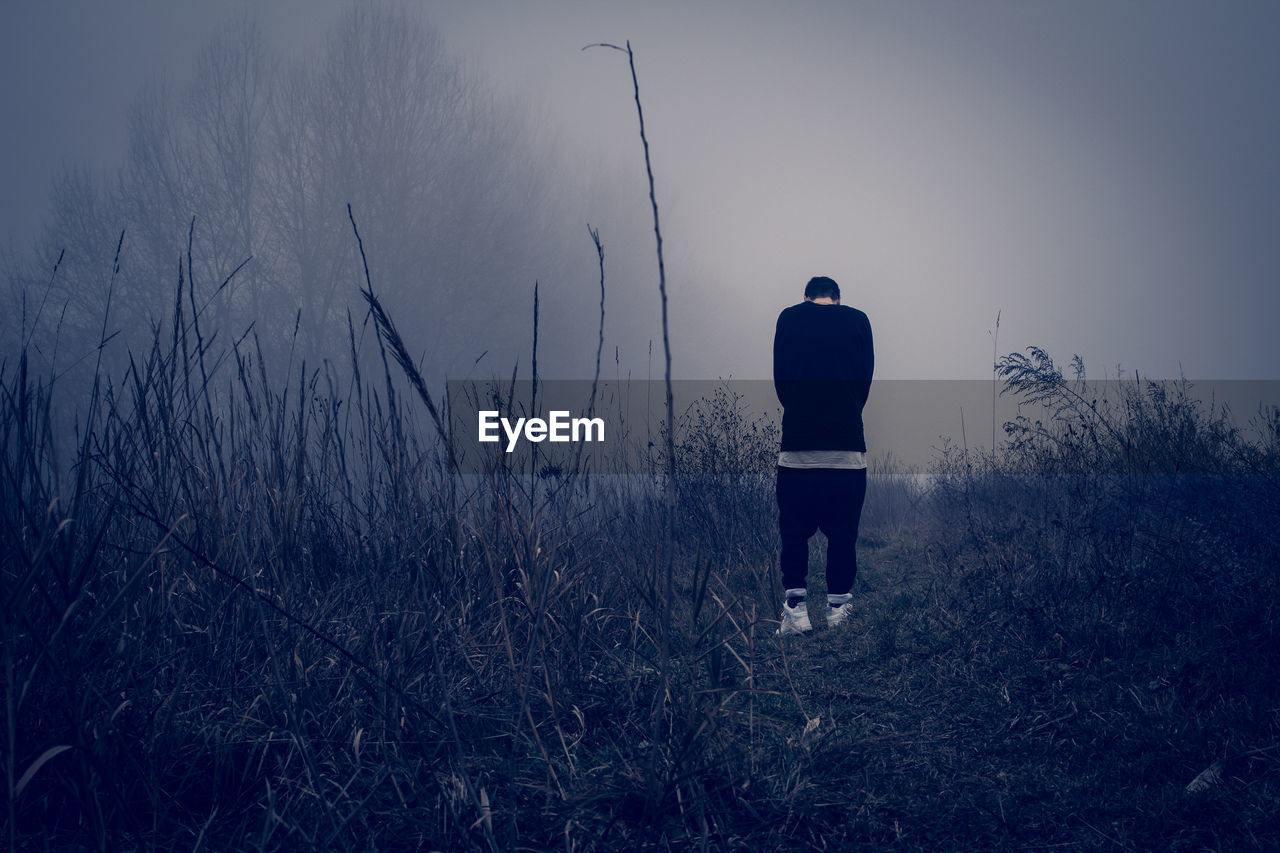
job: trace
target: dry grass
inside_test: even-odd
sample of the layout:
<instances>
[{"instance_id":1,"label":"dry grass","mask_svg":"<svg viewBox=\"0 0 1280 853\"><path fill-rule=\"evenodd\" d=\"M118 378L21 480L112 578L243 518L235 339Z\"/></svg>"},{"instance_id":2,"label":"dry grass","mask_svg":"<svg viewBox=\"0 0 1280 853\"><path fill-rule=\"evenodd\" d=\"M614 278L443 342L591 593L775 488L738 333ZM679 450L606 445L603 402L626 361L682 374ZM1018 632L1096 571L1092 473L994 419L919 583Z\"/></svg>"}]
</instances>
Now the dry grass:
<instances>
[{"instance_id":1,"label":"dry grass","mask_svg":"<svg viewBox=\"0 0 1280 853\"><path fill-rule=\"evenodd\" d=\"M12 849L763 849L1265 848L1279 842L1275 545L1275 447L1225 433L1202 413L1190 416L1259 472L1196 480L1091 477L1033 442L998 459L944 455L929 495L888 468L873 480L863 537L860 615L851 631L777 641L769 430L741 417L731 392L703 402L677 431L679 517L667 657L661 655L663 490L613 489L586 476L542 480L499 469L474 478L452 474L433 429L405 409L398 376L300 367L278 388L250 347L215 351L180 314L174 325L120 382L103 381L91 424L71 444L54 422L50 383L27 375L22 355L3 373L3 614L8 842ZM1217 760L1220 781L1193 797L1183 788ZM1138 443L1132 425L1109 425Z\"/></svg>"}]
</instances>

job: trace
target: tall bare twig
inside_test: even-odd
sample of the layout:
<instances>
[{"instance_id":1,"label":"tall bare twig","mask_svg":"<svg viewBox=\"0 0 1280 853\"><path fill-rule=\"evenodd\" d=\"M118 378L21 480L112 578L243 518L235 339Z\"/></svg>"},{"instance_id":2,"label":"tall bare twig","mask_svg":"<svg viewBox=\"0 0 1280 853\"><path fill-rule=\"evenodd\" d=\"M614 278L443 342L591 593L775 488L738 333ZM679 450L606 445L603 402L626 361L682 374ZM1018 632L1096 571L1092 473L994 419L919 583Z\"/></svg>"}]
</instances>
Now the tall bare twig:
<instances>
[{"instance_id":1,"label":"tall bare twig","mask_svg":"<svg viewBox=\"0 0 1280 853\"><path fill-rule=\"evenodd\" d=\"M659 211L656 199L655 183L641 102L633 51L628 39L625 49L605 42L595 45L625 52L628 58L647 175L656 242L665 364L665 391L667 418L666 442L667 474L664 492L665 524L662 584L660 592L661 624L659 648L660 671L663 677L659 696L655 697L651 739L650 785L646 808L652 816L659 806L660 794L656 788L657 764L660 753L659 736L664 715L663 710L670 694L669 662L672 626L672 599L674 555L675 491L674 405L672 387L671 355L665 274Z\"/></svg>"}]
</instances>

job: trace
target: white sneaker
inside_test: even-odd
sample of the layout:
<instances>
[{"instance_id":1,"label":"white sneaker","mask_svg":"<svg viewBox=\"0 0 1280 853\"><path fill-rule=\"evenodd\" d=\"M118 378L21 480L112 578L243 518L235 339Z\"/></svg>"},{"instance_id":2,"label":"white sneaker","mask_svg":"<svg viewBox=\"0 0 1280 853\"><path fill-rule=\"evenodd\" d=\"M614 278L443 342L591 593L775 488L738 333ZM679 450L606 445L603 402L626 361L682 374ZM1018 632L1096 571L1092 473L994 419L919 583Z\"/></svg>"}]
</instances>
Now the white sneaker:
<instances>
[{"instance_id":1,"label":"white sneaker","mask_svg":"<svg viewBox=\"0 0 1280 853\"><path fill-rule=\"evenodd\" d=\"M853 614L853 606L852 601L848 601L836 607L828 607L828 611L827 624L828 628L836 628L850 620Z\"/></svg>"},{"instance_id":2,"label":"white sneaker","mask_svg":"<svg viewBox=\"0 0 1280 853\"><path fill-rule=\"evenodd\" d=\"M800 635L812 631L812 626L807 610L807 603L801 599L793 608L784 602L779 628L776 633L781 636Z\"/></svg>"}]
</instances>

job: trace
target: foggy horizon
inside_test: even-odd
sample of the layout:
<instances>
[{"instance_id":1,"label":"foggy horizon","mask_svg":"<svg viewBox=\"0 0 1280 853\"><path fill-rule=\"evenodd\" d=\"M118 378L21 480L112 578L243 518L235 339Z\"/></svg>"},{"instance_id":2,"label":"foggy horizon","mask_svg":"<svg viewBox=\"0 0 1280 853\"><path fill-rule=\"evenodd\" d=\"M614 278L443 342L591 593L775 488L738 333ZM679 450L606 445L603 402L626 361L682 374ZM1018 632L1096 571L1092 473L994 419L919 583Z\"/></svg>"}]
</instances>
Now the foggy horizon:
<instances>
[{"instance_id":1,"label":"foggy horizon","mask_svg":"<svg viewBox=\"0 0 1280 853\"><path fill-rule=\"evenodd\" d=\"M515 3L404 6L434 29L443 48L493 99L496 111L557 158L544 175L557 259L517 260L495 290L525 340L487 340L476 318L453 321L463 339L435 357L465 365L506 343L527 364L533 283L539 281L544 367L565 378L589 376L594 363L599 274L585 225L599 226L606 251L606 347L635 375L660 368L661 330L647 188L625 55L584 45L632 42L662 215L676 377L766 379L773 322L811 275L830 274L873 323L879 379L989 379L992 356L1040 345L1062 363L1078 352L1096 379L1137 373L1155 378L1280 379L1270 319L1280 313L1280 250L1271 238L1280 222L1280 113L1266 94L1280 69L1265 36L1280 14L1263 3L1208 9L1195 4L914 5L806 3L785 13L762 4L648 8L570 2L535 8ZM140 0L106 10L82 3L14 3L4 11L4 236L10 255L46 269L54 259L30 257L60 169L87 167L108 181L124 156L127 118L146 82L160 76L172 94L184 91L198 50L251 9L268 45L285 64L314 57L344 14L345 4L239 3L179 10ZM401 329L422 355L433 332L414 326ZM393 248L372 246L370 263L378 264ZM356 278L343 298L359 312ZM511 368L490 355L485 363L498 375Z\"/></svg>"}]
</instances>

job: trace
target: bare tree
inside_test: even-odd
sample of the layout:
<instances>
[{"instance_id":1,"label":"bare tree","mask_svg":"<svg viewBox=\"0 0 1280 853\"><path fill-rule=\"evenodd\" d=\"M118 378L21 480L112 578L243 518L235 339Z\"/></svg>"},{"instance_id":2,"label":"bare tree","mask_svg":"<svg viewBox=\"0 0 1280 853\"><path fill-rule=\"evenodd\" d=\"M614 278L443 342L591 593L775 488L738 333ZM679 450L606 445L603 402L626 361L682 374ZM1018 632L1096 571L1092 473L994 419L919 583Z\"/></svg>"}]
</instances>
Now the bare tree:
<instances>
[{"instance_id":1,"label":"bare tree","mask_svg":"<svg viewBox=\"0 0 1280 853\"><path fill-rule=\"evenodd\" d=\"M518 121L501 115L476 83L467 79L445 53L437 36L400 11L355 9L332 36L320 64L296 71L280 90L284 102L275 113L272 174L283 255L295 265L291 277L306 284L297 297L309 326L323 335L342 314L355 268L344 205L351 203L364 234L373 278L402 327L426 332L417 336L429 342L428 362L445 364L469 334L525 323L522 299L508 298L531 287L533 278L520 273L547 243L538 208L546 202L546 180L522 150Z\"/></svg>"},{"instance_id":2,"label":"bare tree","mask_svg":"<svg viewBox=\"0 0 1280 853\"><path fill-rule=\"evenodd\" d=\"M191 83L177 97L157 83L143 91L131 112L129 146L124 162L112 181L72 171L55 186L55 213L37 254L42 260L67 248L67 261L48 297L52 304L69 306L63 321L80 338L100 325L119 233L127 232L111 298L114 321L125 328L121 340L137 345L171 314L180 263L186 264L188 232L191 236L190 271L207 327L237 334L253 321L268 348L284 341L300 316L303 345L318 353L338 353L348 304L355 304L361 273L345 210L349 202L357 214L379 296L413 340L421 342L434 375L472 360L494 341L524 340L527 293L537 277L557 276L582 247L558 243L545 213L554 189L520 116L502 108L447 55L435 33L401 9L355 7L334 30L317 58L285 67L272 56L255 25L243 21L204 46ZM215 289L249 256L253 258L215 298ZM34 287L40 278L41 259L22 280Z\"/></svg>"}]
</instances>

